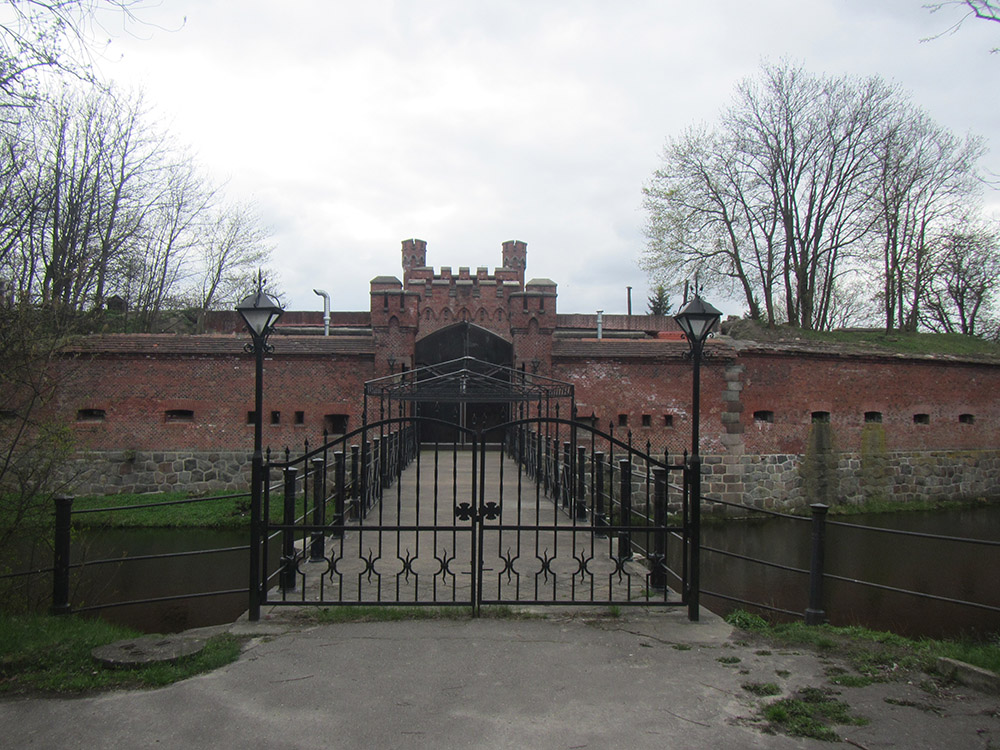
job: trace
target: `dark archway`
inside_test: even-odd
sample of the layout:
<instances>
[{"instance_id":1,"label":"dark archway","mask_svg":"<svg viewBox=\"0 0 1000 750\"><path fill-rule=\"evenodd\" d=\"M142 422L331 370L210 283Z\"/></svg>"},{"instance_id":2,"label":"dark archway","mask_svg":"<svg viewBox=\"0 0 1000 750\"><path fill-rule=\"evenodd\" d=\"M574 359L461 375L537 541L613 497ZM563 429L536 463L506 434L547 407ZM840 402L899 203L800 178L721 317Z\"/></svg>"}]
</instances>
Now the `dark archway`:
<instances>
[{"instance_id":1,"label":"dark archway","mask_svg":"<svg viewBox=\"0 0 1000 750\"><path fill-rule=\"evenodd\" d=\"M513 344L485 328L466 322L460 322L432 333L416 342L415 349L415 368L429 367L470 357L481 362L513 369ZM451 399L447 400L417 403L417 415L432 417L473 429L486 429L490 426L503 423L510 418L508 402L474 402ZM453 439L442 429L442 435L424 434L423 439L430 441L438 439L444 441Z\"/></svg>"}]
</instances>

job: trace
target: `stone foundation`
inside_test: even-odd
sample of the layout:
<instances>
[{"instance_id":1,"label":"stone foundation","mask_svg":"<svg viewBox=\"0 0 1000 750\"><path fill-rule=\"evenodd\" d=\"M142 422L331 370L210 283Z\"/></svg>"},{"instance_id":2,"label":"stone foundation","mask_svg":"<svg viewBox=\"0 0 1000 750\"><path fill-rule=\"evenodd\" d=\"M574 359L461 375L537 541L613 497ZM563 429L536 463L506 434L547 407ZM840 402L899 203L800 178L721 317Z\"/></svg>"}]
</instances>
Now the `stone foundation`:
<instances>
[{"instance_id":1,"label":"stone foundation","mask_svg":"<svg viewBox=\"0 0 1000 750\"><path fill-rule=\"evenodd\" d=\"M714 498L760 508L782 510L801 507L816 502L831 504L859 504L870 501L906 502L1000 496L1000 451L990 450L943 451L933 451L881 453L877 455L838 452L813 455L779 455L707 456L703 458L704 468L703 493Z\"/></svg>"},{"instance_id":2,"label":"stone foundation","mask_svg":"<svg viewBox=\"0 0 1000 750\"><path fill-rule=\"evenodd\" d=\"M251 455L245 452L227 451L87 451L78 453L65 467L65 478L69 483L70 491L77 496L175 491L184 491L195 494L249 490Z\"/></svg>"}]
</instances>

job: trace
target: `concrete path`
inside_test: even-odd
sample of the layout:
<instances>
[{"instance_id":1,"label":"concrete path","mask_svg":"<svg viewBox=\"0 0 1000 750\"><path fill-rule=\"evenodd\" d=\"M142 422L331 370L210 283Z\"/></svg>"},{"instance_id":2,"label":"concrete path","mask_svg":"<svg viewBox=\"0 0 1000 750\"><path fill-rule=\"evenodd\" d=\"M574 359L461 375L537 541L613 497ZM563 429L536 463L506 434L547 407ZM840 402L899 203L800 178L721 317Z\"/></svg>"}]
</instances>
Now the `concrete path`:
<instances>
[{"instance_id":1,"label":"concrete path","mask_svg":"<svg viewBox=\"0 0 1000 750\"><path fill-rule=\"evenodd\" d=\"M394 749L507 748L830 748L830 744L766 734L754 717L762 702L741 686L749 682L777 682L786 695L797 688L828 685L826 673L835 664L808 652L779 651L731 637L730 628L712 615L692 624L679 612L656 613L631 610L621 619L577 611L549 613L545 619L495 619L360 623L314 626L287 608L259 624L239 623L232 630L252 636L240 660L219 670L158 690L114 693L78 699L35 699L0 702L4 747L73 748L362 748ZM852 748L988 748L1000 745L997 699L959 688L934 696L906 682L840 690L854 713L871 720L867 726L837 728Z\"/></svg>"}]
</instances>

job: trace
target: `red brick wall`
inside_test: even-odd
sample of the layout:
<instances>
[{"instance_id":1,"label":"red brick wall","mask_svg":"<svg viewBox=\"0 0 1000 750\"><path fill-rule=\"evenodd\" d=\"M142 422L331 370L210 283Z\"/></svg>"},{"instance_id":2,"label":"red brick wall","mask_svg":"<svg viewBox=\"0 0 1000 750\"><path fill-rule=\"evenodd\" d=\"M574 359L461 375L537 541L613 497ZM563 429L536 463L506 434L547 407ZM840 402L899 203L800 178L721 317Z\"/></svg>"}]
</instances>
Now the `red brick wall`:
<instances>
[{"instance_id":1,"label":"red brick wall","mask_svg":"<svg viewBox=\"0 0 1000 750\"><path fill-rule=\"evenodd\" d=\"M1000 365L952 362L937 359L869 358L854 356L791 355L762 352L742 352L739 360L745 367L742 392L745 451L759 454L803 453L814 412L829 412L835 451L861 451L866 412L880 412L887 451L1000 448ZM755 411L773 411L773 422L754 420ZM914 423L915 414L928 414L929 424ZM959 421L963 414L971 415L972 423ZM868 429L879 429L869 422Z\"/></svg>"},{"instance_id":2,"label":"red brick wall","mask_svg":"<svg viewBox=\"0 0 1000 750\"><path fill-rule=\"evenodd\" d=\"M254 362L252 355L205 356L101 355L62 361L61 386L52 408L71 424L82 448L93 450L252 450L253 427L247 423L247 414L253 410ZM315 442L322 433L325 414L349 414L349 430L361 425L363 383L374 375L371 357L340 355L286 357L277 352L264 361L264 443L275 449L300 446L306 437ZM80 409L104 409L106 418L101 422L78 422L75 417ZM165 411L184 408L193 412L192 422L167 422ZM271 412L279 412L279 424L271 424ZM295 412L303 412L303 424L295 424Z\"/></svg>"}]
</instances>

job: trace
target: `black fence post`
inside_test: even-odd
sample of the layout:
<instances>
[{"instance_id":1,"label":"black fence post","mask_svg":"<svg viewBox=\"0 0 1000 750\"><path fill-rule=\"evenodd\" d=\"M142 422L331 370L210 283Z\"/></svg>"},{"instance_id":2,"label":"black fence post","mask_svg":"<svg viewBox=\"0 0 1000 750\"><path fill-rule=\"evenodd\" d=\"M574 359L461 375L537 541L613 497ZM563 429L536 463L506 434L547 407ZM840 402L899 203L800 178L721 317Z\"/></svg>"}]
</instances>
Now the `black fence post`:
<instances>
[{"instance_id":1,"label":"black fence post","mask_svg":"<svg viewBox=\"0 0 1000 750\"><path fill-rule=\"evenodd\" d=\"M325 525L325 509L324 484L323 477L326 466L324 458L318 457L312 459L313 489L313 523L316 527ZM325 558L325 539L323 531L317 530L312 534L310 561L318 562Z\"/></svg>"},{"instance_id":2,"label":"black fence post","mask_svg":"<svg viewBox=\"0 0 1000 750\"><path fill-rule=\"evenodd\" d=\"M620 512L619 525L625 528L618 531L618 556L620 560L627 560L632 558L631 543L631 533L629 528L632 524L631 497L631 465L629 459L619 459L620 483Z\"/></svg>"},{"instance_id":3,"label":"black fence post","mask_svg":"<svg viewBox=\"0 0 1000 750\"><path fill-rule=\"evenodd\" d=\"M345 518L345 456L343 451L335 451L334 456L334 504L333 537L338 538L343 537Z\"/></svg>"},{"instance_id":4,"label":"black fence post","mask_svg":"<svg viewBox=\"0 0 1000 750\"><path fill-rule=\"evenodd\" d=\"M575 495L576 499L576 516L578 520L585 520L587 516L586 487L586 474L585 470L586 458L586 450L585 446L577 446L577 474L576 491Z\"/></svg>"},{"instance_id":5,"label":"black fence post","mask_svg":"<svg viewBox=\"0 0 1000 750\"><path fill-rule=\"evenodd\" d=\"M810 504L812 511L812 533L809 605L805 612L805 624L810 625L822 624L826 619L826 614L823 608L823 585L825 546L825 523L829 506L821 503Z\"/></svg>"},{"instance_id":6,"label":"black fence post","mask_svg":"<svg viewBox=\"0 0 1000 750\"><path fill-rule=\"evenodd\" d=\"M289 591L294 590L296 582L296 557L294 547L294 533L292 528L295 521L295 489L297 474L297 469L290 467L284 470L284 493L283 522L284 528L282 534L282 564L280 576L280 584L282 591Z\"/></svg>"},{"instance_id":7,"label":"black fence post","mask_svg":"<svg viewBox=\"0 0 1000 750\"><path fill-rule=\"evenodd\" d=\"M599 538L605 538L607 533L603 530L607 527L607 519L605 513L604 495L605 491L604 466L605 456L603 452L594 452L593 459L595 471L594 486L593 490L594 494L594 523L596 536Z\"/></svg>"},{"instance_id":8,"label":"black fence post","mask_svg":"<svg viewBox=\"0 0 1000 750\"><path fill-rule=\"evenodd\" d=\"M650 584L652 588L663 590L667 587L666 553L667 535L667 478L665 469L657 467L653 469L654 486L653 509L653 550L650 560L651 569L650 576Z\"/></svg>"},{"instance_id":9,"label":"black fence post","mask_svg":"<svg viewBox=\"0 0 1000 750\"><path fill-rule=\"evenodd\" d=\"M350 492L350 496L355 499L360 499L360 489L358 481L360 461L360 447L356 444L351 446Z\"/></svg>"},{"instance_id":10,"label":"black fence post","mask_svg":"<svg viewBox=\"0 0 1000 750\"><path fill-rule=\"evenodd\" d=\"M571 443L568 441L563 441L561 476L559 484L562 498L561 503L563 508L569 508L571 499L573 478L572 474L571 459Z\"/></svg>"},{"instance_id":11,"label":"black fence post","mask_svg":"<svg viewBox=\"0 0 1000 750\"><path fill-rule=\"evenodd\" d=\"M68 614L71 610L69 599L69 576L72 504L74 500L73 496L59 495L54 497L55 508L54 565L53 588L53 595L51 613L55 615Z\"/></svg>"}]
</instances>

